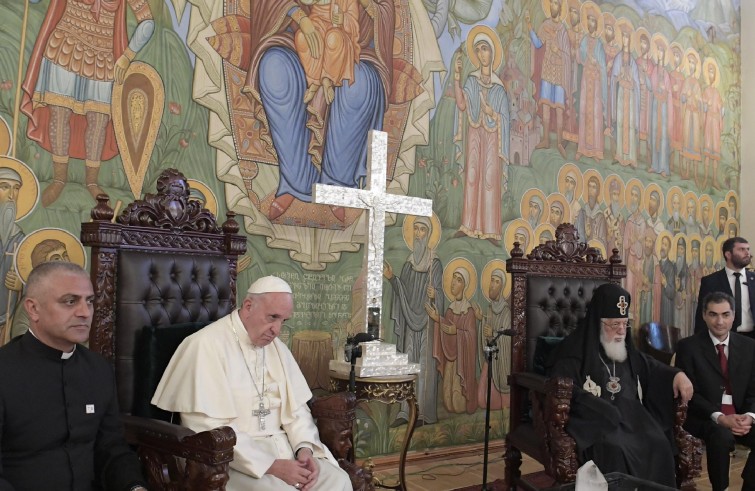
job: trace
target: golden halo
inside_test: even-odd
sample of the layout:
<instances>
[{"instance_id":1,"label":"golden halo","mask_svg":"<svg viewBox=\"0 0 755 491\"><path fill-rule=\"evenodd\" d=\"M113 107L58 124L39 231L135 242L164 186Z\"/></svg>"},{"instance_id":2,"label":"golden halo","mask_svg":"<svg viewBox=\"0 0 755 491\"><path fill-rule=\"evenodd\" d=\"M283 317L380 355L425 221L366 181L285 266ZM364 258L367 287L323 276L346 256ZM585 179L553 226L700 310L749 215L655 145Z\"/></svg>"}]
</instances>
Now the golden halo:
<instances>
[{"instance_id":1,"label":"golden halo","mask_svg":"<svg viewBox=\"0 0 755 491\"><path fill-rule=\"evenodd\" d=\"M699 79L702 69L700 61L700 57L698 53L695 49L690 47L685 52L683 61L686 73L690 75L694 76L694 78ZM694 56L696 60L696 68L694 74L689 73L689 56Z\"/></svg>"},{"instance_id":2,"label":"golden halo","mask_svg":"<svg viewBox=\"0 0 755 491\"><path fill-rule=\"evenodd\" d=\"M694 191L688 191L684 196L682 207L682 215L686 218L684 219L689 219L689 215L687 211L687 205L690 200L693 200L695 204L695 211L696 215L694 220L699 223L700 213L700 206L699 199L697 195Z\"/></svg>"},{"instance_id":3,"label":"golden halo","mask_svg":"<svg viewBox=\"0 0 755 491\"><path fill-rule=\"evenodd\" d=\"M666 63L667 56L669 43L666 37L661 33L658 32L653 34L650 43L650 54L653 62L657 62L658 43L663 44L664 48L664 58L663 62Z\"/></svg>"},{"instance_id":4,"label":"golden halo","mask_svg":"<svg viewBox=\"0 0 755 491\"><path fill-rule=\"evenodd\" d=\"M662 239L664 237L668 237L671 246L668 255L668 259L672 259L671 258L672 251L675 255L674 246L674 239L670 231L664 229L658 236L656 240L655 251L656 258L660 261L661 259L661 254L660 254Z\"/></svg>"},{"instance_id":5,"label":"golden halo","mask_svg":"<svg viewBox=\"0 0 755 491\"><path fill-rule=\"evenodd\" d=\"M592 11L597 20L597 27L594 36L598 37L602 35L604 27L604 20L599 7L592 0L587 0L581 7L580 12L581 24L583 31L587 36L589 33L587 18L589 11Z\"/></svg>"},{"instance_id":6,"label":"golden halo","mask_svg":"<svg viewBox=\"0 0 755 491\"><path fill-rule=\"evenodd\" d=\"M41 228L27 235L20 243L14 259L14 266L24 285L32 268L32 263L31 256L36 246L45 240L50 239L58 240L64 244L69 257L70 262L77 264L86 270L86 256L84 248L79 239L69 232L65 230L57 228Z\"/></svg>"},{"instance_id":7,"label":"golden halo","mask_svg":"<svg viewBox=\"0 0 755 491\"><path fill-rule=\"evenodd\" d=\"M597 199L597 203L601 203L603 200L603 194L601 191L604 183L602 177L598 171L594 169L588 169L583 175L583 183L582 198L586 204L589 200L589 188L588 183L591 177L597 177L599 188Z\"/></svg>"},{"instance_id":8,"label":"golden halo","mask_svg":"<svg viewBox=\"0 0 755 491\"><path fill-rule=\"evenodd\" d=\"M415 220L417 217L413 215L406 215L402 225L402 233L405 243L409 249L413 250L414 233L413 228ZM441 224L437 215L433 212L431 219L432 228L428 243L428 249L435 249L437 246L441 237Z\"/></svg>"},{"instance_id":9,"label":"golden halo","mask_svg":"<svg viewBox=\"0 0 755 491\"><path fill-rule=\"evenodd\" d=\"M582 173L575 163L566 163L561 166L558 175L558 188L559 192L565 195L566 187L565 189L566 177L569 172L573 172L575 179L575 184L574 199L577 200L582 194L583 181L582 180Z\"/></svg>"},{"instance_id":10,"label":"golden halo","mask_svg":"<svg viewBox=\"0 0 755 491\"><path fill-rule=\"evenodd\" d=\"M640 40L642 36L646 36L648 43L648 47L649 53L651 48L651 36L648 30L644 27L640 25L635 31L632 38L632 50L636 57L641 57L642 53L640 51Z\"/></svg>"},{"instance_id":11,"label":"golden halo","mask_svg":"<svg viewBox=\"0 0 755 491\"><path fill-rule=\"evenodd\" d=\"M548 232L550 233L550 240L555 240L556 229L549 223L543 223L538 226L534 231L534 235L537 245L541 245L540 237L543 233Z\"/></svg>"},{"instance_id":12,"label":"golden halo","mask_svg":"<svg viewBox=\"0 0 755 491\"><path fill-rule=\"evenodd\" d=\"M738 194L734 191L732 190L728 192L727 191L726 197L725 195L724 201L728 209L728 204L730 199L733 197L735 200L737 212L738 215L741 215L740 210L740 202ZM735 217L728 217L731 218L737 218Z\"/></svg>"},{"instance_id":13,"label":"golden halo","mask_svg":"<svg viewBox=\"0 0 755 491\"><path fill-rule=\"evenodd\" d=\"M715 212L712 218L713 226L712 225L713 230L717 232L719 229L719 225L718 227L720 212L723 208L726 212L727 221L730 217L729 216L727 202L725 201L721 201L717 203L715 208ZM725 235L725 229L721 233Z\"/></svg>"},{"instance_id":14,"label":"golden halo","mask_svg":"<svg viewBox=\"0 0 755 491\"><path fill-rule=\"evenodd\" d=\"M740 235L739 230L739 223L735 218L729 217L726 222L725 227L724 234L721 236L728 238L735 237ZM729 234L729 230L731 226L735 226L735 233L732 235Z\"/></svg>"},{"instance_id":15,"label":"golden halo","mask_svg":"<svg viewBox=\"0 0 755 491\"><path fill-rule=\"evenodd\" d=\"M638 204L639 210L643 210L644 196L644 188L642 182L637 178L631 178L627 183L625 189L625 203L631 203L631 190L635 188L639 188L639 195L640 199Z\"/></svg>"},{"instance_id":16,"label":"golden halo","mask_svg":"<svg viewBox=\"0 0 755 491\"><path fill-rule=\"evenodd\" d=\"M490 27L483 25L477 25L468 33L466 44L467 55L471 63L478 69L480 68L480 62L474 50L474 40L477 35L482 33L488 36L494 45L490 47L493 52L493 58L491 68L492 72L496 72L500 66L502 59L502 46L499 38L496 32Z\"/></svg>"},{"instance_id":17,"label":"golden halo","mask_svg":"<svg viewBox=\"0 0 755 491\"><path fill-rule=\"evenodd\" d=\"M608 259L607 250L605 243L601 239L593 238L587 241L587 246L596 248L600 250L603 258Z\"/></svg>"},{"instance_id":18,"label":"golden halo","mask_svg":"<svg viewBox=\"0 0 755 491\"><path fill-rule=\"evenodd\" d=\"M666 65L673 66L673 55L676 50L680 55L680 61L679 65L685 68L684 53L684 49L679 42L673 41L675 42L670 43L669 47L666 53L666 59L665 61ZM679 66L671 68L675 71Z\"/></svg>"},{"instance_id":19,"label":"golden halo","mask_svg":"<svg viewBox=\"0 0 755 491\"><path fill-rule=\"evenodd\" d=\"M700 243L701 249L703 243L702 236L698 233L688 234L687 251L687 262L691 264L692 258L692 244L694 240ZM702 248L700 253L700 259L702 263L702 250Z\"/></svg>"},{"instance_id":20,"label":"golden halo","mask_svg":"<svg viewBox=\"0 0 755 491\"><path fill-rule=\"evenodd\" d=\"M550 207L554 204L552 203L558 202L562 204L564 208L562 220L562 223L573 223L572 221L570 204L564 195L560 193L552 193L547 197L548 209L548 213L550 213ZM547 218L544 224L550 225L550 220ZM536 232L536 237L538 237Z\"/></svg>"},{"instance_id":21,"label":"golden halo","mask_svg":"<svg viewBox=\"0 0 755 491\"><path fill-rule=\"evenodd\" d=\"M630 20L625 17L620 17L616 22L616 31L622 33L625 31L630 34L630 44L633 43L634 25ZM623 46L623 41L619 43ZM620 39L621 34L618 38Z\"/></svg>"},{"instance_id":22,"label":"golden halo","mask_svg":"<svg viewBox=\"0 0 755 491\"><path fill-rule=\"evenodd\" d=\"M625 203L624 197L625 195L625 185L623 179L619 175L615 174L611 174L605 178L604 188L603 192L605 203L611 204L610 187L611 183L615 181L619 183L619 202L621 207L624 207Z\"/></svg>"},{"instance_id":23,"label":"golden halo","mask_svg":"<svg viewBox=\"0 0 755 491\"><path fill-rule=\"evenodd\" d=\"M646 209L649 202L650 195L653 191L657 192L659 197L659 203L658 216L660 217L664 209L664 196L663 192L660 187L657 183L650 183L645 189L643 197L643 201L645 204Z\"/></svg>"},{"instance_id":24,"label":"golden halo","mask_svg":"<svg viewBox=\"0 0 755 491\"><path fill-rule=\"evenodd\" d=\"M713 83L713 87L718 87L720 80L720 70L718 64L716 60L710 57L706 57L703 63L703 74L708 85L712 85L709 79L708 70L709 66L713 66L715 70L715 79Z\"/></svg>"},{"instance_id":25,"label":"golden halo","mask_svg":"<svg viewBox=\"0 0 755 491\"><path fill-rule=\"evenodd\" d=\"M525 254L528 254L535 245L534 234L532 229L527 221L521 218L518 218L513 220L508 224L504 233L504 248L509 251L514 248L515 234L518 229L520 229L526 233L527 244L519 244Z\"/></svg>"},{"instance_id":26,"label":"golden halo","mask_svg":"<svg viewBox=\"0 0 755 491\"><path fill-rule=\"evenodd\" d=\"M0 115L0 155L10 155L12 147L12 137L10 128L6 120Z\"/></svg>"},{"instance_id":27,"label":"golden halo","mask_svg":"<svg viewBox=\"0 0 755 491\"><path fill-rule=\"evenodd\" d=\"M669 252L669 259L674 262L678 259L677 250L680 239L684 239L685 243L685 262L689 262L690 252L690 242L687 235L683 233L676 235L672 237L672 246Z\"/></svg>"},{"instance_id":28,"label":"golden halo","mask_svg":"<svg viewBox=\"0 0 755 491\"><path fill-rule=\"evenodd\" d=\"M673 186L667 191L666 198L666 209L669 216L671 216L673 213L672 201L673 197L678 195L680 200L680 217L682 212L684 197L684 193L679 186Z\"/></svg>"},{"instance_id":29,"label":"golden halo","mask_svg":"<svg viewBox=\"0 0 755 491\"><path fill-rule=\"evenodd\" d=\"M566 19L568 12L568 8L569 7L565 8L566 0L559 0L560 6L560 13L558 21L562 22ZM546 19L550 19L551 17L550 4L550 0L541 0L541 3Z\"/></svg>"},{"instance_id":30,"label":"golden halo","mask_svg":"<svg viewBox=\"0 0 755 491\"><path fill-rule=\"evenodd\" d=\"M194 189L200 192L204 196L205 200L203 207L212 213L217 219L218 205L217 198L213 192L204 182L194 179L186 179L190 189ZM194 197L189 197L190 200L198 200Z\"/></svg>"},{"instance_id":31,"label":"golden halo","mask_svg":"<svg viewBox=\"0 0 755 491\"><path fill-rule=\"evenodd\" d=\"M703 225L710 225L703 223L703 216L702 212L704 203L707 203L710 211L710 222L714 222L714 215L715 211L712 198L708 194L704 194L699 197L698 213L699 221Z\"/></svg>"},{"instance_id":32,"label":"golden halo","mask_svg":"<svg viewBox=\"0 0 755 491\"><path fill-rule=\"evenodd\" d=\"M705 249L709 243L713 246L713 259L714 265L720 260L718 256L720 256L721 252L716 240L713 236L707 235L703 240L701 246L701 262L707 266L706 261Z\"/></svg>"},{"instance_id":33,"label":"golden halo","mask_svg":"<svg viewBox=\"0 0 755 491\"><path fill-rule=\"evenodd\" d=\"M523 195L520 204L520 214L522 218L526 220L529 214L529 201L535 196L540 197L542 204L541 214L538 220L538 224L544 223L547 218L546 208L548 203L545 194L540 189L534 188L528 188Z\"/></svg>"},{"instance_id":34,"label":"golden halo","mask_svg":"<svg viewBox=\"0 0 755 491\"><path fill-rule=\"evenodd\" d=\"M444 269L443 274L443 289L446 297L449 301L453 301L450 288L453 274L456 269L461 268L465 269L469 275L469 284L465 286L464 297L466 300L470 300L476 291L477 285L477 274L476 270L472 264L468 259L461 257L453 258Z\"/></svg>"},{"instance_id":35,"label":"golden halo","mask_svg":"<svg viewBox=\"0 0 755 491\"><path fill-rule=\"evenodd\" d=\"M12 169L19 173L22 181L21 188L17 201L16 221L20 220L26 217L34 208L39 199L39 183L35 175L27 165L21 161L11 157L4 156L0 156L0 167L4 167Z\"/></svg>"},{"instance_id":36,"label":"golden halo","mask_svg":"<svg viewBox=\"0 0 755 491\"><path fill-rule=\"evenodd\" d=\"M509 298L511 287L511 283L506 272L505 262L500 259L493 259L484 266L481 276L481 293L487 301L492 301L488 296L490 281L492 276L492 272L496 269L501 269L504 273L504 282L502 296L507 299Z\"/></svg>"}]
</instances>

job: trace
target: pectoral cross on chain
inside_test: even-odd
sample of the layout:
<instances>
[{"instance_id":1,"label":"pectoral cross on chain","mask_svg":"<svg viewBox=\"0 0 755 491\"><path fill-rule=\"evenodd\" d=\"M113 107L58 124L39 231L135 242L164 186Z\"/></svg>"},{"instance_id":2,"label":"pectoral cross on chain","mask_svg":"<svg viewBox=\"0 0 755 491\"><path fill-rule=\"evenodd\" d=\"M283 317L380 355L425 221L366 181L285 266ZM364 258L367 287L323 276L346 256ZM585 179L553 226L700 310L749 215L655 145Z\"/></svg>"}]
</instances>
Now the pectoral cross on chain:
<instances>
[{"instance_id":1,"label":"pectoral cross on chain","mask_svg":"<svg viewBox=\"0 0 755 491\"><path fill-rule=\"evenodd\" d=\"M270 414L270 410L265 407L264 403L261 399L259 403L258 409L252 411L252 414L258 418L259 426L259 430L266 430L265 423L265 417Z\"/></svg>"}]
</instances>

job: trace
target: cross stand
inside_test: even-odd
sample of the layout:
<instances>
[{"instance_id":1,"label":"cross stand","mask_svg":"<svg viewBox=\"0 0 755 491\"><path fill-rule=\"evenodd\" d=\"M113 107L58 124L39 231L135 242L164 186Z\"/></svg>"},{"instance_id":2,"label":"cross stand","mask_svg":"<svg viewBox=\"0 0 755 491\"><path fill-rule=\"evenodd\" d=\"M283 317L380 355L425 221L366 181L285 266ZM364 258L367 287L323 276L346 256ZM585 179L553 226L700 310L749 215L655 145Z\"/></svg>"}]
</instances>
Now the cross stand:
<instances>
[{"instance_id":1,"label":"cross stand","mask_svg":"<svg viewBox=\"0 0 755 491\"><path fill-rule=\"evenodd\" d=\"M511 329L497 331L496 336L489 340L483 350L486 354L487 358L487 391L485 421L484 450L483 481L481 491L493 491L493 488L489 488L487 484L488 456L490 429L490 411L492 387L493 369L493 356L500 352L497 343L498 339L503 335L507 335L511 336L513 333Z\"/></svg>"}]
</instances>

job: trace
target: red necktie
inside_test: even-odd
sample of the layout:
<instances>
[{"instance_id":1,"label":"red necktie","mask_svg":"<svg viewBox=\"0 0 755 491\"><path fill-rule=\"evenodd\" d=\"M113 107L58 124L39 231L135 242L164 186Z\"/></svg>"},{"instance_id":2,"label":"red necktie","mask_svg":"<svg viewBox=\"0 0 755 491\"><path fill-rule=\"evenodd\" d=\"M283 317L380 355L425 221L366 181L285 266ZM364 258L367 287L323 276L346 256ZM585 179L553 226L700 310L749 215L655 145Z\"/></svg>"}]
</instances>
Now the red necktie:
<instances>
[{"instance_id":1,"label":"red necktie","mask_svg":"<svg viewBox=\"0 0 755 491\"><path fill-rule=\"evenodd\" d=\"M718 351L720 367L723 375L725 391L724 393L731 396L731 389L729 380L728 361L725 352L725 345L722 343L716 345ZM721 404L721 412L725 415L735 414L735 410L733 404Z\"/></svg>"}]
</instances>

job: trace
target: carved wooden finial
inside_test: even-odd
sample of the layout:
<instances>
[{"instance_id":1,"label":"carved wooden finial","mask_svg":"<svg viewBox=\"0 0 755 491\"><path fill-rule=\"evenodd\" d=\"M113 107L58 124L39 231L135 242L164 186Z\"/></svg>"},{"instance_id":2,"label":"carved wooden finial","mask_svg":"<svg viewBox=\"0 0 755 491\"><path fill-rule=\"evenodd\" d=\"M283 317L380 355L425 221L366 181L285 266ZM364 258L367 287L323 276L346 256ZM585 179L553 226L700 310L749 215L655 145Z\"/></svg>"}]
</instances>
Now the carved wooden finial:
<instances>
[{"instance_id":1,"label":"carved wooden finial","mask_svg":"<svg viewBox=\"0 0 755 491\"><path fill-rule=\"evenodd\" d=\"M513 258L520 258L524 256L524 252L520 247L520 243L516 240L513 245L514 245L510 252L510 257Z\"/></svg>"},{"instance_id":2,"label":"carved wooden finial","mask_svg":"<svg viewBox=\"0 0 755 491\"><path fill-rule=\"evenodd\" d=\"M227 219L222 225L222 229L224 234L231 235L239 233L240 228L239 224L235 219L236 213L232 211L228 211L226 214Z\"/></svg>"},{"instance_id":3,"label":"carved wooden finial","mask_svg":"<svg viewBox=\"0 0 755 491\"><path fill-rule=\"evenodd\" d=\"M109 195L102 193L97 196L97 205L91 210L90 215L93 221L104 221L108 222L112 221L114 215L114 211L109 205Z\"/></svg>"},{"instance_id":4,"label":"carved wooden finial","mask_svg":"<svg viewBox=\"0 0 755 491\"><path fill-rule=\"evenodd\" d=\"M610 264L618 264L622 262L622 260L619 254L619 252L618 248L613 248L612 250L612 254L609 259Z\"/></svg>"}]
</instances>

